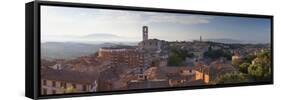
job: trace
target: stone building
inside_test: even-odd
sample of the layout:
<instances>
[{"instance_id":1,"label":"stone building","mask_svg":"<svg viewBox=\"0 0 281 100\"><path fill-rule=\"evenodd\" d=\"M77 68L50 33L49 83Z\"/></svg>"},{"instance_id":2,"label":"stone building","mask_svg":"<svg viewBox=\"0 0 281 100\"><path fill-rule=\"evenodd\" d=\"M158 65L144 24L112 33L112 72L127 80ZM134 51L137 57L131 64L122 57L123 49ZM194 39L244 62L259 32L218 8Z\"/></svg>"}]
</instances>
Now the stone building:
<instances>
[{"instance_id":1,"label":"stone building","mask_svg":"<svg viewBox=\"0 0 281 100\"><path fill-rule=\"evenodd\" d=\"M98 57L104 60L108 60L112 62L112 64L110 65L117 66L121 65L123 66L136 67L140 67L144 66L143 61L144 63L144 54L135 47L131 46L117 46L115 47L108 47L100 48L98 52Z\"/></svg>"},{"instance_id":2,"label":"stone building","mask_svg":"<svg viewBox=\"0 0 281 100\"><path fill-rule=\"evenodd\" d=\"M60 70L56 70L49 68L44 68L46 69L41 69L41 94L44 95L60 94L71 93L77 93L90 92L94 92L96 91L98 86L97 81L98 76L97 73L89 73L73 71Z\"/></svg>"}]
</instances>

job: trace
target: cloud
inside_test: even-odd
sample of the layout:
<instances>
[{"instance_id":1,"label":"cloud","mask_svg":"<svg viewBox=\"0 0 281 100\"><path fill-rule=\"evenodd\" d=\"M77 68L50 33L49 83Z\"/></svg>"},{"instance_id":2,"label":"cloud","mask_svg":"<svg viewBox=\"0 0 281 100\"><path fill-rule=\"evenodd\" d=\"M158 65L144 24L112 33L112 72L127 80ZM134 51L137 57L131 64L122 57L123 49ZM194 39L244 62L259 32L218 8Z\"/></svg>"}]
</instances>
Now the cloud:
<instances>
[{"instance_id":1,"label":"cloud","mask_svg":"<svg viewBox=\"0 0 281 100\"><path fill-rule=\"evenodd\" d=\"M186 25L205 24L210 23L210 21L213 18L209 16L185 14L165 13L150 12L132 11L114 10L96 9L74 8L72 7L62 7L44 6L41 10L41 27L42 33L44 36L41 38L47 40L51 38L51 36L66 37L80 37L86 35L90 33L106 33L117 34L120 36L130 38L135 37L139 37L136 39L141 40L141 27L144 25L150 25L155 23L162 24L173 24ZM174 31L172 28L170 31ZM45 36L44 34L49 34ZM156 29L156 25L154 28Z\"/></svg>"},{"instance_id":2,"label":"cloud","mask_svg":"<svg viewBox=\"0 0 281 100\"><path fill-rule=\"evenodd\" d=\"M209 16L199 15L181 14L169 13L149 12L135 11L130 11L112 10L96 10L97 12L94 16L99 19L105 21L103 22L109 21L112 23L118 23L122 24L131 23L137 24L135 23L141 24L160 23L165 23L170 24L168 23L183 24L191 25L194 24L205 24L210 23L210 20L214 17Z\"/></svg>"},{"instance_id":3,"label":"cloud","mask_svg":"<svg viewBox=\"0 0 281 100\"><path fill-rule=\"evenodd\" d=\"M168 15L168 14L164 16L154 15L156 16L150 16L149 22L150 20L150 22L163 23L169 23L184 24L190 25L195 24L205 24L210 23L210 19L212 19L212 17L201 16L193 15Z\"/></svg>"}]
</instances>

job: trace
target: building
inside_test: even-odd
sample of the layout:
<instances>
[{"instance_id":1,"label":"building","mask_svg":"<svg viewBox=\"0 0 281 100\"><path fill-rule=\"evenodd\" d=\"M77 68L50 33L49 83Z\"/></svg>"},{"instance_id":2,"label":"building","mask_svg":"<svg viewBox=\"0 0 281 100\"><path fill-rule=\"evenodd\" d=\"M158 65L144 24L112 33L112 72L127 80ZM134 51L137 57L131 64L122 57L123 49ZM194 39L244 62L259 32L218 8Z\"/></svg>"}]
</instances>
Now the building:
<instances>
[{"instance_id":1,"label":"building","mask_svg":"<svg viewBox=\"0 0 281 100\"><path fill-rule=\"evenodd\" d=\"M161 53L165 43L165 41L156 39L148 39L148 26L143 26L142 31L143 37L143 41L139 42L138 45L139 46L124 46L106 47L100 48L98 51L98 57L104 60L107 60L112 62L114 66L122 65L122 66L141 67L150 67L153 62L154 61L158 60L161 58L165 58L164 60L162 59L162 61L165 61L167 58L165 54ZM165 62L162 62L162 64L165 64Z\"/></svg>"},{"instance_id":2,"label":"building","mask_svg":"<svg viewBox=\"0 0 281 100\"><path fill-rule=\"evenodd\" d=\"M141 81L137 80L133 80L127 83L127 89L140 89L155 88L165 88L170 87L169 82L170 81L164 80L143 80Z\"/></svg>"},{"instance_id":3,"label":"building","mask_svg":"<svg viewBox=\"0 0 281 100\"><path fill-rule=\"evenodd\" d=\"M106 60L111 61L113 66L120 66L118 65L133 67L140 67L144 66L144 54L139 50L136 47L132 46L118 46L114 47L108 47L100 48L98 51L98 57L104 60Z\"/></svg>"},{"instance_id":4,"label":"building","mask_svg":"<svg viewBox=\"0 0 281 100\"><path fill-rule=\"evenodd\" d=\"M143 50L152 51L156 51L160 52L162 47L165 43L165 41L156 39L148 39L148 26L143 26L143 34L142 32L143 36L143 39L140 43L139 41L138 47Z\"/></svg>"},{"instance_id":5,"label":"building","mask_svg":"<svg viewBox=\"0 0 281 100\"><path fill-rule=\"evenodd\" d=\"M180 86L197 86L208 85L203 81L205 80L200 79L198 80L194 80L182 83Z\"/></svg>"},{"instance_id":6,"label":"building","mask_svg":"<svg viewBox=\"0 0 281 100\"><path fill-rule=\"evenodd\" d=\"M207 84L208 83L210 82L210 74L209 67L201 63L198 64L193 67L194 72L195 70L196 77L195 75L195 80L203 80L203 82Z\"/></svg>"},{"instance_id":7,"label":"building","mask_svg":"<svg viewBox=\"0 0 281 100\"><path fill-rule=\"evenodd\" d=\"M149 40L142 41L138 44L139 48L144 49L142 50L155 51L159 51L157 52L161 51L161 47L164 41L156 39L147 39Z\"/></svg>"},{"instance_id":8,"label":"building","mask_svg":"<svg viewBox=\"0 0 281 100\"><path fill-rule=\"evenodd\" d=\"M212 81L216 80L217 77L221 75L223 75L227 73L237 72L238 71L232 64L228 63L223 63L218 60L217 61L213 61L209 66L208 69L209 67L208 71L209 69L209 75L208 73L209 77L209 80Z\"/></svg>"},{"instance_id":9,"label":"building","mask_svg":"<svg viewBox=\"0 0 281 100\"><path fill-rule=\"evenodd\" d=\"M145 26L143 28L143 41L142 41L138 43L138 49L142 51L144 54L144 67L148 67L152 65L153 63L157 63L157 65L165 66L167 62L166 62L168 57L168 53L169 52L165 51L168 46L168 43L166 41L157 39L149 39L148 36L148 28L149 27Z\"/></svg>"},{"instance_id":10,"label":"building","mask_svg":"<svg viewBox=\"0 0 281 100\"><path fill-rule=\"evenodd\" d=\"M97 81L98 76L97 73L89 73L73 71L60 70L56 70L49 68L44 68L46 69L41 69L41 94L44 95L58 94L73 93L93 92L95 92L96 91L98 86Z\"/></svg>"},{"instance_id":11,"label":"building","mask_svg":"<svg viewBox=\"0 0 281 100\"><path fill-rule=\"evenodd\" d=\"M183 69L178 72L173 74L169 74L167 75L168 77L170 86L180 86L184 83L195 80L196 72L194 70L188 69Z\"/></svg>"},{"instance_id":12,"label":"building","mask_svg":"<svg viewBox=\"0 0 281 100\"><path fill-rule=\"evenodd\" d=\"M233 53L232 57L232 61L237 62L237 63L241 62L244 57L242 56L241 52L237 51L239 50L234 50Z\"/></svg>"},{"instance_id":13,"label":"building","mask_svg":"<svg viewBox=\"0 0 281 100\"><path fill-rule=\"evenodd\" d=\"M148 26L143 26L143 41L144 41L148 40Z\"/></svg>"},{"instance_id":14,"label":"building","mask_svg":"<svg viewBox=\"0 0 281 100\"><path fill-rule=\"evenodd\" d=\"M122 73L122 71L117 70L121 68L113 67L111 68L107 68L107 69L102 71L99 76L98 80L99 88L98 86L98 91L109 91L118 89L116 87L115 85L114 87L114 83L115 83L121 78L119 77ZM121 65L120 67L122 67Z\"/></svg>"},{"instance_id":15,"label":"building","mask_svg":"<svg viewBox=\"0 0 281 100\"><path fill-rule=\"evenodd\" d=\"M175 87L180 86L184 86L185 84L189 84L189 82L192 82L198 80L203 80L201 81L205 84L208 84L209 80L208 71L207 69L203 71L200 70L200 67L196 66L196 67L176 66L167 66L165 67L158 67L156 73L156 77L161 79L165 79L169 81L169 85Z\"/></svg>"}]
</instances>

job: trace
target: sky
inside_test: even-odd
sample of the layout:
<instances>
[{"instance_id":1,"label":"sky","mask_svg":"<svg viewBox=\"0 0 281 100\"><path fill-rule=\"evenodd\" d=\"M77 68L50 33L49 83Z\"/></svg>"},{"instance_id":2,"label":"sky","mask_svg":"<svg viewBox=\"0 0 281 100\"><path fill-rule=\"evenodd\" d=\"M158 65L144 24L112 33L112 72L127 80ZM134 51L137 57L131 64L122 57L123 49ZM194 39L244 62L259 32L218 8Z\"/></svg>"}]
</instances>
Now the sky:
<instances>
[{"instance_id":1,"label":"sky","mask_svg":"<svg viewBox=\"0 0 281 100\"><path fill-rule=\"evenodd\" d=\"M172 41L187 41L198 40L201 35L205 39L228 39L258 43L270 43L270 19L226 16L222 16L190 14L181 14L157 12L143 12L139 11L117 10L102 9L84 8L68 7L46 6L41 6L41 41L46 42L52 41L61 42L65 42L69 41L74 42L93 41L114 42L136 42L142 40L142 26L148 26L148 35L150 39L156 38L161 40Z\"/></svg>"}]
</instances>

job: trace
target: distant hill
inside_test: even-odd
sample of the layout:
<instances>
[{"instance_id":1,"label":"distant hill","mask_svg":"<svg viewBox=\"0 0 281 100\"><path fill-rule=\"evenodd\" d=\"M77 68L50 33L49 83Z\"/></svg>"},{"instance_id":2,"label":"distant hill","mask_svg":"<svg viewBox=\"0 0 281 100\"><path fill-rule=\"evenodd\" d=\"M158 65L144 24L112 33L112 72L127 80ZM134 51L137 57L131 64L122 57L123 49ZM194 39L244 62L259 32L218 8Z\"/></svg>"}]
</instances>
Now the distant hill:
<instances>
[{"instance_id":1,"label":"distant hill","mask_svg":"<svg viewBox=\"0 0 281 100\"><path fill-rule=\"evenodd\" d=\"M139 38L129 37L120 36L108 33L94 33L86 35L78 38L82 40L93 41L101 41L105 42L109 40L111 41L118 42L137 42Z\"/></svg>"},{"instance_id":2,"label":"distant hill","mask_svg":"<svg viewBox=\"0 0 281 100\"><path fill-rule=\"evenodd\" d=\"M242 44L253 43L257 43L254 41L245 41L232 39L222 38L220 39L205 39L208 41L216 42L230 44L236 44L237 43Z\"/></svg>"},{"instance_id":3,"label":"distant hill","mask_svg":"<svg viewBox=\"0 0 281 100\"><path fill-rule=\"evenodd\" d=\"M82 37L86 38L122 38L119 36L107 33L92 33L94 34L89 34Z\"/></svg>"},{"instance_id":4,"label":"distant hill","mask_svg":"<svg viewBox=\"0 0 281 100\"><path fill-rule=\"evenodd\" d=\"M93 54L101 47L115 46L113 45L116 45L112 43L96 44L88 44L84 43L66 42L46 42L41 44L41 56L45 59L70 59L75 58L80 56Z\"/></svg>"}]
</instances>

